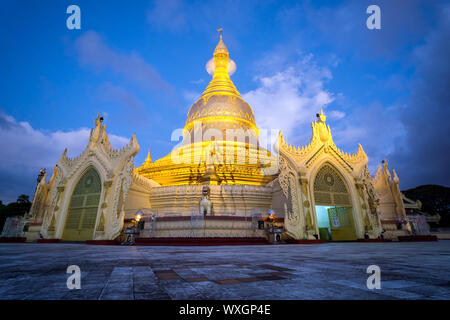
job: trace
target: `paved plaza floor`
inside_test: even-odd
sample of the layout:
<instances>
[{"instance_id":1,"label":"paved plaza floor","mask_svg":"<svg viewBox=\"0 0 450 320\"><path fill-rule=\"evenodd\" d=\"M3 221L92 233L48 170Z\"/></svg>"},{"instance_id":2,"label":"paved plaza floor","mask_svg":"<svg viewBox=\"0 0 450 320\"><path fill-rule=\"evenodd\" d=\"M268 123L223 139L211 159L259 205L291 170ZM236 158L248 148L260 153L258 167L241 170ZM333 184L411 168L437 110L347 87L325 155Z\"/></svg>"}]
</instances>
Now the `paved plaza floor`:
<instances>
[{"instance_id":1,"label":"paved plaza floor","mask_svg":"<svg viewBox=\"0 0 450 320\"><path fill-rule=\"evenodd\" d=\"M0 244L0 299L232 299L236 300L259 299L450 299L450 240L435 242L395 243L330 243L311 245L269 245L201 247L149 246L104 246L66 243L54 244ZM370 274L366 273L368 265L378 265L381 270L381 289L369 290L365 284ZM70 275L66 273L69 265L78 265L81 270L81 289L68 290L66 283Z\"/></svg>"}]
</instances>

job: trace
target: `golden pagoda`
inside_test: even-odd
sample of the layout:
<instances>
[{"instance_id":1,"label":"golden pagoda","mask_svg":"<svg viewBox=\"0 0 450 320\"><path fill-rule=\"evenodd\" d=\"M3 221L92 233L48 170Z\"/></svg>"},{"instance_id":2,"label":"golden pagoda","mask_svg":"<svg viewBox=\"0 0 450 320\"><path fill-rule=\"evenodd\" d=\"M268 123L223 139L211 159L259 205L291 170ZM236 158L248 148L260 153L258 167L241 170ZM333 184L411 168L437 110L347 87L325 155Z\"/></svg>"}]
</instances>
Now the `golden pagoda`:
<instances>
[{"instance_id":1,"label":"golden pagoda","mask_svg":"<svg viewBox=\"0 0 450 320\"><path fill-rule=\"evenodd\" d=\"M166 156L156 161L152 160L150 152L142 165L135 169L133 160L139 149L136 136L132 136L128 145L118 151L110 146L105 125L99 115L95 121L85 150L75 158L67 158L67 148L59 159L49 183L42 178L36 189L30 216L32 223L26 237L36 239L41 235L47 239L80 240L113 240L120 237L126 223L134 218L137 213L144 216L145 226L140 232L140 238L275 238L275 228L259 229L257 222L263 220L269 213L283 224L282 237L294 241L377 239L384 229L386 237L393 238L409 233L396 174L391 178L386 164L372 180L368 167L368 158L360 144L355 155L344 152L334 143L330 127L323 112L317 113L317 121L312 122L312 136L309 144L300 147L289 144L280 133L274 147L277 152L276 156L261 146L264 135L257 128L252 108L242 98L230 78L237 65L231 60L221 34L212 59L206 65L212 79L201 96L190 108L182 134L182 141Z\"/></svg>"},{"instance_id":2,"label":"golden pagoda","mask_svg":"<svg viewBox=\"0 0 450 320\"><path fill-rule=\"evenodd\" d=\"M276 170L270 170L276 166L276 159L268 150L261 147L258 140L259 131L256 125L253 111L249 104L243 100L230 78L230 74L235 70L235 63L230 59L228 50L222 39L222 33L220 29L220 39L214 51L214 56L207 64L207 70L213 74L212 79L200 98L192 105L189 111L183 133L183 141L170 154L154 162L148 156L144 163L137 169L137 173L158 183L162 186L194 184L234 184L265 185L276 177Z\"/></svg>"}]
</instances>

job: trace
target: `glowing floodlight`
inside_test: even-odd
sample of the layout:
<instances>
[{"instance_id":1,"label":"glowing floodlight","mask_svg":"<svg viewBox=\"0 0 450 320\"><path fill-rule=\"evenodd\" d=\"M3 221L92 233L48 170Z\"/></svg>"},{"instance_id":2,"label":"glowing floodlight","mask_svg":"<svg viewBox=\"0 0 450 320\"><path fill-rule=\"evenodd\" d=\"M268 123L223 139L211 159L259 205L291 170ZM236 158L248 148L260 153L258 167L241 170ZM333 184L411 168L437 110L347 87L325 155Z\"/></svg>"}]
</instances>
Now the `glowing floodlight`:
<instances>
[{"instance_id":1,"label":"glowing floodlight","mask_svg":"<svg viewBox=\"0 0 450 320\"><path fill-rule=\"evenodd\" d=\"M143 213L140 211L138 211L135 216L135 221L138 222L142 219Z\"/></svg>"}]
</instances>

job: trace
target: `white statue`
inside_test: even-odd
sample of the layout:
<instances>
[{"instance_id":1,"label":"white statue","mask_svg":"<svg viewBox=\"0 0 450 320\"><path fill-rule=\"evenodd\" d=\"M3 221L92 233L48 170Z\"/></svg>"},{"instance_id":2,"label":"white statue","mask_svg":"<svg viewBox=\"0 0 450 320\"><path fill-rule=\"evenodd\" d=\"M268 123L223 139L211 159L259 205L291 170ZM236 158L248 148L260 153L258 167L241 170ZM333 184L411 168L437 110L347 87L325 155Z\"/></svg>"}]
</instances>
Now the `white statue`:
<instances>
[{"instance_id":1,"label":"white statue","mask_svg":"<svg viewBox=\"0 0 450 320\"><path fill-rule=\"evenodd\" d=\"M207 186L203 186L202 193L202 197L199 202L199 208L200 214L208 215L212 215L211 214L212 203L209 196L210 192L210 188Z\"/></svg>"}]
</instances>

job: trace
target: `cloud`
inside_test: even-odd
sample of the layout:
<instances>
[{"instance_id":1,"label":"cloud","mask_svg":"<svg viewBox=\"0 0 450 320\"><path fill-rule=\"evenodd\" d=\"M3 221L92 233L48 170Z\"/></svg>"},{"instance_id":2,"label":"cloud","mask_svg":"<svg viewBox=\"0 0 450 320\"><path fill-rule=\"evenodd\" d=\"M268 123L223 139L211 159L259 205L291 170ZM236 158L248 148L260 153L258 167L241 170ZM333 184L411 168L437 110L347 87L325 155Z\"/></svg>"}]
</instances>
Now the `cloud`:
<instances>
[{"instance_id":1,"label":"cloud","mask_svg":"<svg viewBox=\"0 0 450 320\"><path fill-rule=\"evenodd\" d=\"M336 110L331 110L327 112L327 115L329 119L333 119L338 120L344 118L346 114L344 112Z\"/></svg>"},{"instance_id":2,"label":"cloud","mask_svg":"<svg viewBox=\"0 0 450 320\"><path fill-rule=\"evenodd\" d=\"M154 67L146 62L135 52L128 54L116 53L104 43L99 34L94 31L87 31L77 39L74 46L79 63L85 67L91 67L97 72L111 71L115 74L119 75L134 85L154 93L163 90L166 94L173 93L172 87L164 81Z\"/></svg>"},{"instance_id":3,"label":"cloud","mask_svg":"<svg viewBox=\"0 0 450 320\"><path fill-rule=\"evenodd\" d=\"M262 129L281 129L288 142L295 145L305 145L309 143L312 134L310 123L316 119L315 114L322 109L327 116L327 123L330 125L334 140L338 147L347 152L357 152L357 143L361 143L370 160L369 167L373 174L379 162L395 152L395 146L404 141L405 135L405 127L399 120L399 113L403 111L404 105L385 106L378 102L373 102L368 105L355 105L347 100L343 93L333 93L326 89L327 82L333 78L330 69L319 66L315 61L313 55L298 53L293 57L285 52L281 54L277 52L266 55L256 66L256 70L264 70L268 74L256 76L255 80L260 84L257 88L244 94L243 97L253 108L258 127ZM346 111L339 110L339 106ZM292 62L295 56L297 61Z\"/></svg>"},{"instance_id":4,"label":"cloud","mask_svg":"<svg viewBox=\"0 0 450 320\"><path fill-rule=\"evenodd\" d=\"M204 82L204 79L200 78L202 79L194 80L193 80L188 83L195 84L200 84Z\"/></svg>"},{"instance_id":5,"label":"cloud","mask_svg":"<svg viewBox=\"0 0 450 320\"><path fill-rule=\"evenodd\" d=\"M151 9L148 10L147 15L147 22L151 25L159 29L167 29L173 32L176 32L185 27L187 27L187 24L185 12L188 9L182 0L171 0L169 1L156 1Z\"/></svg>"},{"instance_id":6,"label":"cloud","mask_svg":"<svg viewBox=\"0 0 450 320\"><path fill-rule=\"evenodd\" d=\"M320 67L315 63L313 55L298 54L296 63L286 63L288 59L278 54L274 53L266 56L256 67L260 70L269 70L268 74L260 74L254 78L259 83L259 87L244 94L243 98L253 107L257 124L260 129L281 129L284 135L293 143L305 143L310 135L310 128L308 124L315 119L315 114L328 104L333 101L333 95L324 88L324 84L332 78L330 69ZM269 71L277 69L282 71Z\"/></svg>"},{"instance_id":7,"label":"cloud","mask_svg":"<svg viewBox=\"0 0 450 320\"><path fill-rule=\"evenodd\" d=\"M368 105L358 106L352 108L343 118L336 118L330 117L326 120L330 125L334 141L338 147L347 152L356 152L358 142L362 145L369 158L369 169L373 175L382 159L389 160L391 156L396 150L396 146L404 143L406 131L404 125L399 119L399 114L407 106L401 105L393 105L387 107L378 102L374 102Z\"/></svg>"},{"instance_id":8,"label":"cloud","mask_svg":"<svg viewBox=\"0 0 450 320\"><path fill-rule=\"evenodd\" d=\"M184 90L183 92L183 96L186 101L187 103L188 101L188 108L199 99L202 94L201 92L189 90Z\"/></svg>"},{"instance_id":9,"label":"cloud","mask_svg":"<svg viewBox=\"0 0 450 320\"><path fill-rule=\"evenodd\" d=\"M66 147L68 147L68 157L74 157L80 154L86 146L89 138L90 129L86 128L81 128L70 131L58 131L48 132L34 128L27 122L20 122L6 114L0 112L0 148L2 151L0 154L0 200L7 202L14 201L20 193L24 193L32 196L35 183L35 179L40 168L52 169ZM129 139L120 136L109 134L109 138L112 146L119 148L128 143ZM47 171L51 174L51 169Z\"/></svg>"},{"instance_id":10,"label":"cloud","mask_svg":"<svg viewBox=\"0 0 450 320\"><path fill-rule=\"evenodd\" d=\"M407 130L407 140L405 144L399 147L392 158L392 165L396 167L403 187L408 188L421 184L440 184L449 186L450 176L449 160L450 156L450 128L449 124L450 114L449 104L450 98L450 64L449 60L450 52L450 5L441 7L437 28L428 35L424 44L415 50L414 55L417 65L414 81L412 87L412 92L408 107L401 111L399 118Z\"/></svg>"},{"instance_id":11,"label":"cloud","mask_svg":"<svg viewBox=\"0 0 450 320\"><path fill-rule=\"evenodd\" d=\"M313 2L305 1L285 8L278 13L278 20L286 30L299 30L303 34L307 35L311 43L326 43L333 44L335 50L339 52L357 56L362 59L371 60L380 57L396 59L398 54L402 52L404 48L421 40L429 29L427 25L423 8L425 1L415 0L398 0L394 1L386 0L349 0L332 4L322 5L312 4ZM366 26L366 21L369 16L366 12L367 6L377 4L381 10L381 30L369 30Z\"/></svg>"},{"instance_id":12,"label":"cloud","mask_svg":"<svg viewBox=\"0 0 450 320\"><path fill-rule=\"evenodd\" d=\"M448 164L450 157L450 128L448 124L450 117L450 110L447 105L450 100L450 41L450 6L441 5L435 29L429 32L424 42L414 50L413 59L415 70L411 81L407 81L403 75L392 74L379 86L390 92L406 88L411 94L409 100L405 101L400 100L389 105L385 105L379 101L370 101L363 104L347 100L343 94L328 91L325 86L332 77L330 70L317 65L311 55L301 55L300 62L294 63L283 54L273 54L267 55L257 69L265 71L254 79L260 84L257 88L243 95L253 108L259 127L280 128L287 134L289 143L302 145L308 142L311 132L309 124L314 118L314 114L324 106L335 142L343 151L356 152L357 143L361 143L369 158L369 167L373 175L380 160L387 159L391 167L395 168L400 178L401 187L405 189L422 184L440 184L448 186L450 179L450 168ZM399 6L405 5L405 11L411 10L410 5L403 2ZM387 46L394 38L386 40L383 46Z\"/></svg>"},{"instance_id":13,"label":"cloud","mask_svg":"<svg viewBox=\"0 0 450 320\"><path fill-rule=\"evenodd\" d=\"M190 1L180 0L155 0L153 4L147 11L147 22L152 30L155 30L177 34L187 33L192 31L211 34L211 32L222 26L226 29L227 45L230 48L239 44L232 35L237 32L241 35L246 34L256 26L257 12L263 6L268 6L264 1L256 0L247 1L231 0ZM217 38L215 34L212 38L215 42Z\"/></svg>"},{"instance_id":14,"label":"cloud","mask_svg":"<svg viewBox=\"0 0 450 320\"><path fill-rule=\"evenodd\" d=\"M134 94L123 87L115 85L110 82L103 82L98 89L98 98L100 101L111 102L117 103L125 107L124 117L126 117L132 121L136 123L145 123L148 121L147 112L144 103L138 98Z\"/></svg>"}]
</instances>

